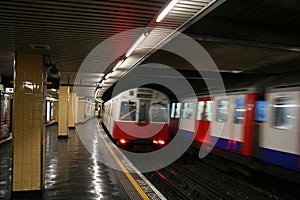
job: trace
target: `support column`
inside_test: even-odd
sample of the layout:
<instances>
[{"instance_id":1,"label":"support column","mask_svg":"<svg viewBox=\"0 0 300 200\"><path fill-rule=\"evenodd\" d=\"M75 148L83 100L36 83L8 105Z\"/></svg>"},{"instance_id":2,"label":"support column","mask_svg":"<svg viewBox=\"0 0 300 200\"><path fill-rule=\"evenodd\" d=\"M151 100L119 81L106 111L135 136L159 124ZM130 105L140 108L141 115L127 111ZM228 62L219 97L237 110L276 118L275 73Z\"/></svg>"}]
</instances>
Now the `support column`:
<instances>
[{"instance_id":1,"label":"support column","mask_svg":"<svg viewBox=\"0 0 300 200\"><path fill-rule=\"evenodd\" d=\"M59 110L58 115L59 113L58 128L58 137L68 137L69 133L68 120L69 100L69 86L60 86L58 99L59 101Z\"/></svg>"},{"instance_id":2,"label":"support column","mask_svg":"<svg viewBox=\"0 0 300 200\"><path fill-rule=\"evenodd\" d=\"M75 128L74 117L74 92L70 92L69 104L68 117L68 127L71 128Z\"/></svg>"},{"instance_id":3,"label":"support column","mask_svg":"<svg viewBox=\"0 0 300 200\"><path fill-rule=\"evenodd\" d=\"M43 55L36 55L16 54L16 61L14 83L14 91L13 124L13 182L12 187L13 195L18 193L29 192L36 192L41 193L44 187L44 180L45 140L44 111L45 103L44 91L46 86L44 82Z\"/></svg>"}]
</instances>

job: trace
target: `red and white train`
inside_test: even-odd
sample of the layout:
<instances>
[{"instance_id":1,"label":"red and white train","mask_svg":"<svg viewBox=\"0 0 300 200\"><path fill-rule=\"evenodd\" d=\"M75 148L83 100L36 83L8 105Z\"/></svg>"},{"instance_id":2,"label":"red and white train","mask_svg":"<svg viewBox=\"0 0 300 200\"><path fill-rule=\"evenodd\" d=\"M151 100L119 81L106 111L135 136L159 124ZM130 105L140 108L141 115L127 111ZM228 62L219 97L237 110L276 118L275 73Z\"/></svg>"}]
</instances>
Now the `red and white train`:
<instances>
[{"instance_id":1,"label":"red and white train","mask_svg":"<svg viewBox=\"0 0 300 200\"><path fill-rule=\"evenodd\" d=\"M156 144L164 145L177 133L182 137L189 138L194 141L192 146L199 149L204 146L213 148L213 152L251 168L268 172L285 178L289 178L300 181L300 86L299 73L294 73L256 82L241 83L232 87L227 85L226 90L226 96L220 93L199 96L195 101L188 98L172 104L166 95L156 90L145 88L138 88L125 91L104 104L104 110L103 123L119 146L142 138L147 139Z\"/></svg>"},{"instance_id":2,"label":"red and white train","mask_svg":"<svg viewBox=\"0 0 300 200\"><path fill-rule=\"evenodd\" d=\"M121 93L104 103L103 124L117 145L127 145L127 144L139 141L148 141L148 143L155 144L159 146L165 145L169 139L169 134L168 130L169 124L169 110L170 100L166 95L153 89L145 88L134 88Z\"/></svg>"},{"instance_id":3,"label":"red and white train","mask_svg":"<svg viewBox=\"0 0 300 200\"><path fill-rule=\"evenodd\" d=\"M290 178L300 182L300 125L299 121L300 109L300 86L299 73L296 74L274 78L256 83L248 84L244 83L232 89L227 89L225 97L217 93L209 96L201 96L196 100L185 99L178 103L171 103L170 130L172 134L179 134L186 138L194 138L193 147L199 148L205 143L209 146L213 146L213 152L227 158L238 162L247 166L281 176L285 178Z\"/></svg>"}]
</instances>

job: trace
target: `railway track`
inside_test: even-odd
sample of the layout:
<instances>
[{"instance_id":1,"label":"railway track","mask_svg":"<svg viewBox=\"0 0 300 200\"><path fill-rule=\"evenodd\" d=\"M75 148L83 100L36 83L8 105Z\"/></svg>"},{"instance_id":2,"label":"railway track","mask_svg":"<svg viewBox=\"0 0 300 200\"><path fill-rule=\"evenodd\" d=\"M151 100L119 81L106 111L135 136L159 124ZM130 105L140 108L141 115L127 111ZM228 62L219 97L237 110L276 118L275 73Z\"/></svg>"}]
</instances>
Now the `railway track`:
<instances>
[{"instance_id":1,"label":"railway track","mask_svg":"<svg viewBox=\"0 0 300 200\"><path fill-rule=\"evenodd\" d=\"M164 189L168 188L168 192L172 194L172 198L170 199L181 199L186 200L190 199L189 195L184 191L176 184L175 184L168 178L160 172L158 171L157 171L153 174L159 179L160 179L162 185L163 183L164 187ZM169 193L168 197L170 195Z\"/></svg>"},{"instance_id":2,"label":"railway track","mask_svg":"<svg viewBox=\"0 0 300 200\"><path fill-rule=\"evenodd\" d=\"M252 184L250 184L241 179L232 177L229 175L199 160L194 159L194 158L189 161L190 158L180 159L169 166L151 173L147 173L146 176L168 199L202 199L215 200L220 199L224 200L243 199L274 199L278 200L283 199L287 199L283 196L266 191L263 189Z\"/></svg>"},{"instance_id":3,"label":"railway track","mask_svg":"<svg viewBox=\"0 0 300 200\"><path fill-rule=\"evenodd\" d=\"M221 183L215 180L210 180L204 177L205 176L200 176L199 174L192 170L186 170L188 169L176 163L170 167L166 169L172 172L170 173L176 173L181 180L181 182L185 182L190 184L187 187L191 188L193 195L194 196L198 199L215 199L232 200L232 196L226 191L222 191L224 190L221 186L220 188Z\"/></svg>"}]
</instances>

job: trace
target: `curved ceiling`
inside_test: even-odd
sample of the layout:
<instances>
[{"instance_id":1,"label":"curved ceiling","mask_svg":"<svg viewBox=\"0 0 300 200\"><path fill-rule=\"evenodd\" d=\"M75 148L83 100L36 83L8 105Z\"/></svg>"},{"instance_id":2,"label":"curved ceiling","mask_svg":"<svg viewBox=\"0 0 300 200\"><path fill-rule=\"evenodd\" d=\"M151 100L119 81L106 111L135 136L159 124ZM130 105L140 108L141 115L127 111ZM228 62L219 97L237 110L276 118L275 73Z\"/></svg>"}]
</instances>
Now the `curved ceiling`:
<instances>
[{"instance_id":1,"label":"curved ceiling","mask_svg":"<svg viewBox=\"0 0 300 200\"><path fill-rule=\"evenodd\" d=\"M208 5L209 0L181 0L161 24L155 23L155 19L161 10L168 4L169 0L150 0L146 1L138 0L134 1L108 0L97 1L91 0L61 0L55 1L45 0L41 1L27 0L13 0L9 1L0 1L0 75L4 77L12 77L14 53L35 53L51 55L52 62L56 64L61 72L61 84L73 83L77 75L78 70L87 55L100 43L114 35L131 29L147 27L166 28L181 31L198 41L208 52L214 60L220 70L225 72L238 71L257 73L277 73L300 69L300 28L297 24L300 20L300 2L296 0L237 0L217 1L216 5L205 12L200 13L201 9ZM154 47L171 36L172 32L163 33L158 30L145 41L123 65L131 66L142 61L147 62L163 62L159 53L154 53ZM111 55L111 64L100 70L98 74L86 72L80 74L80 82L85 86L82 95L93 96L97 84L102 77L115 65L117 61ZM138 37L138 33L121 40L111 51L119 55L123 55ZM169 65L180 70L184 70L180 64Z\"/></svg>"}]
</instances>

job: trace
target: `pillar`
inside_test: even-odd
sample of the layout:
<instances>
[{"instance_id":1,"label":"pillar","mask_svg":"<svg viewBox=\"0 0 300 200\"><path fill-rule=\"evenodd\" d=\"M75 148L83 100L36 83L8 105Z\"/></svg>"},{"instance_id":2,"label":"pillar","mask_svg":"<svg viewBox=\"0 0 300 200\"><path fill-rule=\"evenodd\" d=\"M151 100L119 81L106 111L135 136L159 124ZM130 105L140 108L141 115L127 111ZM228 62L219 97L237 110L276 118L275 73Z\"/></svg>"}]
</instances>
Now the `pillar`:
<instances>
[{"instance_id":1,"label":"pillar","mask_svg":"<svg viewBox=\"0 0 300 200\"><path fill-rule=\"evenodd\" d=\"M59 114L58 121L58 137L68 137L69 132L68 121L69 100L69 89L70 91L69 86L60 86L58 98L58 104L59 102L58 108L59 106L58 116Z\"/></svg>"},{"instance_id":2,"label":"pillar","mask_svg":"<svg viewBox=\"0 0 300 200\"><path fill-rule=\"evenodd\" d=\"M74 93L72 92L70 92L69 104L68 113L68 127L71 128L75 128L74 117Z\"/></svg>"},{"instance_id":3,"label":"pillar","mask_svg":"<svg viewBox=\"0 0 300 200\"><path fill-rule=\"evenodd\" d=\"M44 186L44 171L45 149L45 128L44 124L45 100L44 92L46 87L43 65L43 55L36 55L16 54L16 61L14 83L13 131L13 165L12 188L13 195L19 193L26 192L24 193L36 192L41 193Z\"/></svg>"}]
</instances>

